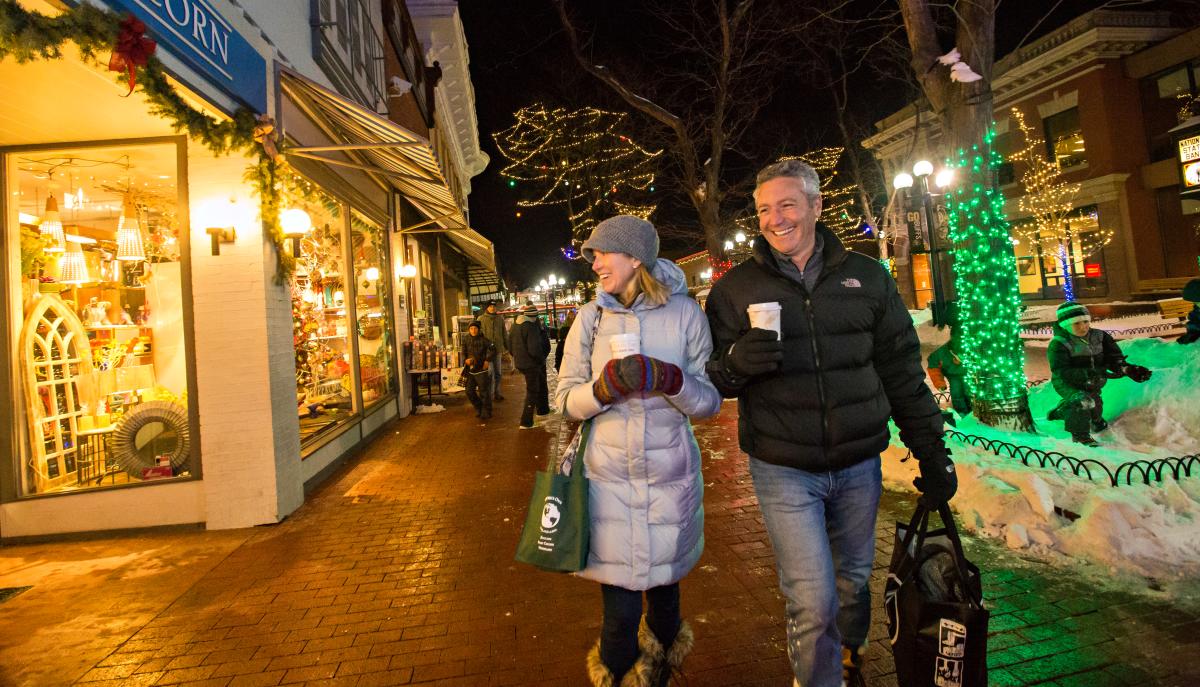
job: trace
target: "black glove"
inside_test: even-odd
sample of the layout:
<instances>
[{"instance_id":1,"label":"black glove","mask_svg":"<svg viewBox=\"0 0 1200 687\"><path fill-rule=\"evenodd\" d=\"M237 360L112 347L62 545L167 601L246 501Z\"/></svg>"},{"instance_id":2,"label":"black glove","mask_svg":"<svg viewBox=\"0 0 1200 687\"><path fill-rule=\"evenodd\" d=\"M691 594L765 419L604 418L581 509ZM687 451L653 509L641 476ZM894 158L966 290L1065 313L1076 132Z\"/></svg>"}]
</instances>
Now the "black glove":
<instances>
[{"instance_id":1,"label":"black glove","mask_svg":"<svg viewBox=\"0 0 1200 687\"><path fill-rule=\"evenodd\" d=\"M950 451L943 446L937 446L924 451L913 451L918 458L920 476L914 480L914 486L922 493L919 499L920 503L928 508L935 509L948 502L956 493L958 482L953 463L950 459Z\"/></svg>"},{"instance_id":2,"label":"black glove","mask_svg":"<svg viewBox=\"0 0 1200 687\"><path fill-rule=\"evenodd\" d=\"M780 368L783 357L782 345L775 331L752 328L731 346L724 356L724 367L728 372L741 377L750 377L775 371Z\"/></svg>"},{"instance_id":3,"label":"black glove","mask_svg":"<svg viewBox=\"0 0 1200 687\"><path fill-rule=\"evenodd\" d=\"M1190 330L1176 340L1176 343L1181 344L1190 344L1200 339L1200 334Z\"/></svg>"},{"instance_id":4,"label":"black glove","mask_svg":"<svg viewBox=\"0 0 1200 687\"><path fill-rule=\"evenodd\" d=\"M1133 381L1137 383L1143 383L1151 379L1152 371L1143 366L1128 364L1123 367L1123 372Z\"/></svg>"}]
</instances>

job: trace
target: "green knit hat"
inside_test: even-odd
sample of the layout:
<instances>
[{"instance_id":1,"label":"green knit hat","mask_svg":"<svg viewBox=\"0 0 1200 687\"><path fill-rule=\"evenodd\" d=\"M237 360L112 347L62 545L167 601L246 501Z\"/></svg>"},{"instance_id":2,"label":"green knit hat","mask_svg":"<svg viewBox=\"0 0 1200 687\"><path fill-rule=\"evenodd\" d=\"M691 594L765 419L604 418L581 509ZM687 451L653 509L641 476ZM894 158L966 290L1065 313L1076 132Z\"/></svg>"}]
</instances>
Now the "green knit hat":
<instances>
[{"instance_id":1,"label":"green knit hat","mask_svg":"<svg viewBox=\"0 0 1200 687\"><path fill-rule=\"evenodd\" d=\"M1067 301L1057 307L1056 314L1056 318L1059 325L1065 328L1078 321L1090 321L1091 317L1087 307L1082 304L1071 301Z\"/></svg>"},{"instance_id":2,"label":"green knit hat","mask_svg":"<svg viewBox=\"0 0 1200 687\"><path fill-rule=\"evenodd\" d=\"M1182 299L1195 303L1200 303L1200 278L1189 281L1182 290Z\"/></svg>"}]
</instances>

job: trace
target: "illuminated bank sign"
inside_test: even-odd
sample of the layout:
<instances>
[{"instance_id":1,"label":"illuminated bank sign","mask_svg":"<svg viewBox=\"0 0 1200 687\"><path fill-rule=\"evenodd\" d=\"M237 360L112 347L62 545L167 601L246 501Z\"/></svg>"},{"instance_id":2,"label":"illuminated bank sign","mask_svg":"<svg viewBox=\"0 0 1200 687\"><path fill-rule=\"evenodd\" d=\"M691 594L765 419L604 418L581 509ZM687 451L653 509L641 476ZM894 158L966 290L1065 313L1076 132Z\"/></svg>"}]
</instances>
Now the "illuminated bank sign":
<instances>
[{"instance_id":1,"label":"illuminated bank sign","mask_svg":"<svg viewBox=\"0 0 1200 687\"><path fill-rule=\"evenodd\" d=\"M225 92L259 114L266 112L266 64L264 58L205 0L107 0L114 9L131 13L147 25L147 34L220 87Z\"/></svg>"},{"instance_id":2,"label":"illuminated bank sign","mask_svg":"<svg viewBox=\"0 0 1200 687\"><path fill-rule=\"evenodd\" d=\"M1178 145L1181 176L1185 194L1200 192L1200 135L1180 139Z\"/></svg>"}]
</instances>

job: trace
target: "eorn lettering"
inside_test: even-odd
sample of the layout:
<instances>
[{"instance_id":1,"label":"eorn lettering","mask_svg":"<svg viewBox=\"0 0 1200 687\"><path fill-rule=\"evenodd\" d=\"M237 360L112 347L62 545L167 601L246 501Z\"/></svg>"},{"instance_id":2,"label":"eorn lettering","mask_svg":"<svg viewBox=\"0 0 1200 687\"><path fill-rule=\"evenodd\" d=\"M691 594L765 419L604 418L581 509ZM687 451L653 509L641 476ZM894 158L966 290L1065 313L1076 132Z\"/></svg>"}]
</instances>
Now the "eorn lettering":
<instances>
[{"instance_id":1,"label":"eorn lettering","mask_svg":"<svg viewBox=\"0 0 1200 687\"><path fill-rule=\"evenodd\" d=\"M196 0L142 0L146 3L160 9L159 15L179 28L184 33L190 32L191 37L210 54L221 61L223 65L228 66L229 30L218 21L210 17L210 10Z\"/></svg>"}]
</instances>

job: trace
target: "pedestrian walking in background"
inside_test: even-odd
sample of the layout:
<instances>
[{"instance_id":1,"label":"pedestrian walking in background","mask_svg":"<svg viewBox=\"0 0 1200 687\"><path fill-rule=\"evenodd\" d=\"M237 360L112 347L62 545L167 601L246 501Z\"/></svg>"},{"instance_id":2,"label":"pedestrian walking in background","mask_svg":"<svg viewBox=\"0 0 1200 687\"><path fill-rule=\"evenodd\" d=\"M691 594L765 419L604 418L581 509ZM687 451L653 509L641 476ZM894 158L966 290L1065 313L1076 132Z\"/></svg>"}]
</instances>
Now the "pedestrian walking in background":
<instances>
[{"instance_id":1,"label":"pedestrian walking in background","mask_svg":"<svg viewBox=\"0 0 1200 687\"><path fill-rule=\"evenodd\" d=\"M1109 425L1103 418L1102 390L1108 379L1126 376L1140 384L1151 378L1151 371L1142 366L1129 364L1109 332L1090 327L1090 312L1083 304L1067 301L1056 308L1056 323L1053 328L1054 335L1046 351L1052 375L1051 384L1063 400L1048 414L1047 420L1063 420L1074 441L1087 446L1099 446L1090 433L1104 431Z\"/></svg>"},{"instance_id":2,"label":"pedestrian walking in background","mask_svg":"<svg viewBox=\"0 0 1200 687\"><path fill-rule=\"evenodd\" d=\"M535 427L535 414L549 414L546 361L550 351L549 340L538 319L536 306L526 305L517 319L510 334L511 351L516 368L524 376L526 393L524 406L519 426L524 429Z\"/></svg>"},{"instance_id":3,"label":"pedestrian walking in background","mask_svg":"<svg viewBox=\"0 0 1200 687\"><path fill-rule=\"evenodd\" d=\"M692 569L703 549L702 481L699 450L688 419L712 416L720 409L720 397L703 370L712 347L706 321L698 305L688 297L684 273L671 261L657 258L659 241L652 223L624 214L599 223L581 250L600 280L597 298L582 307L566 341L556 397L565 417L577 420L592 419L593 425L583 460L590 483L590 549L587 566L578 575L601 583L604 614L600 640L588 654L588 673L593 685L635 687L664 686L692 647L693 635L680 610L679 581ZM614 358L613 338L627 350L634 345L639 353Z\"/></svg>"},{"instance_id":4,"label":"pedestrian walking in background","mask_svg":"<svg viewBox=\"0 0 1200 687\"><path fill-rule=\"evenodd\" d=\"M794 159L771 164L759 172L754 196L761 233L754 241L752 258L731 269L713 287L705 304L715 348L708 372L722 395L739 399L739 444L749 456L750 472L776 559L781 590L786 600L788 652L797 684L807 687L838 687L860 683L870 620L869 578L875 551L875 522L881 490L881 453L889 444L889 415L900 429L900 436L918 460L921 476L915 484L934 508L950 499L958 484L943 438L942 415L925 380L918 337L893 280L874 258L846 250L833 232L817 221L822 209L819 177L810 166ZM757 304L756 311L777 311L776 331L751 326L748 308Z\"/></svg>"},{"instance_id":5,"label":"pedestrian walking in background","mask_svg":"<svg viewBox=\"0 0 1200 687\"><path fill-rule=\"evenodd\" d=\"M565 345L565 341L572 325L574 324L576 317L576 312L572 311L567 317L563 325L559 327L555 347L555 366L556 372L561 370L562 361Z\"/></svg>"},{"instance_id":6,"label":"pedestrian walking in background","mask_svg":"<svg viewBox=\"0 0 1200 687\"><path fill-rule=\"evenodd\" d=\"M504 317L497 312L497 306L495 301L488 301L485 306L485 312L479 315L478 320L481 326L481 332L494 346L496 351L491 360L490 369L492 376L492 387L495 400L504 400L501 390L503 373L502 358L508 347L508 337L505 324Z\"/></svg>"},{"instance_id":7,"label":"pedestrian walking in background","mask_svg":"<svg viewBox=\"0 0 1200 687\"><path fill-rule=\"evenodd\" d=\"M492 417L493 399L491 388L492 378L491 369L495 348L492 342L482 335L480 322L476 320L469 323L467 335L462 337L461 352L464 360L466 377L465 390L468 399L475 408L476 416L486 420Z\"/></svg>"},{"instance_id":8,"label":"pedestrian walking in background","mask_svg":"<svg viewBox=\"0 0 1200 687\"><path fill-rule=\"evenodd\" d=\"M1190 344L1200 339L1200 279L1193 279L1186 284L1181 294L1183 299L1194 304L1187 316L1186 323L1186 332L1176 342L1180 344Z\"/></svg>"}]
</instances>

